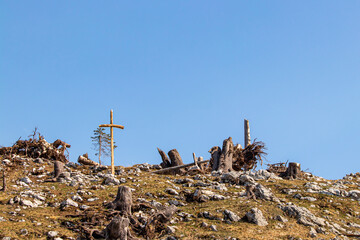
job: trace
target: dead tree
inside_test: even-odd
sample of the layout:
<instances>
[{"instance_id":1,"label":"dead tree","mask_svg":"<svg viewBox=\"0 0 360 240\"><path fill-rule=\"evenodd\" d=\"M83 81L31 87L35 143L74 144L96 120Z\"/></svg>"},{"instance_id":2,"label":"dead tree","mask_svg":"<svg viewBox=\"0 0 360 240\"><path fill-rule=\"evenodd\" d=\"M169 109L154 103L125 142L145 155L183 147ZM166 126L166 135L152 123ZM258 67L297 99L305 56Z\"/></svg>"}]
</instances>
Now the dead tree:
<instances>
[{"instance_id":1,"label":"dead tree","mask_svg":"<svg viewBox=\"0 0 360 240\"><path fill-rule=\"evenodd\" d=\"M229 172L233 170L232 166L233 162L233 149L234 147L231 136L229 138L224 140L223 142L223 146L221 155L219 161L219 166L218 170L220 170L224 172Z\"/></svg>"},{"instance_id":2,"label":"dead tree","mask_svg":"<svg viewBox=\"0 0 360 240\"><path fill-rule=\"evenodd\" d=\"M6 182L5 173L5 169L3 169L3 177L2 175L3 181L3 186L1 190L1 191L5 192L6 190Z\"/></svg>"},{"instance_id":3,"label":"dead tree","mask_svg":"<svg viewBox=\"0 0 360 240\"><path fill-rule=\"evenodd\" d=\"M132 199L132 193L130 187L126 186L120 186L118 189L117 195L114 201L108 204L107 207L111 209L117 210L122 212L122 215L128 216L126 215L131 215Z\"/></svg>"},{"instance_id":4,"label":"dead tree","mask_svg":"<svg viewBox=\"0 0 360 240\"><path fill-rule=\"evenodd\" d=\"M177 207L173 206L175 205L171 205L163 209L154 213L149 219L146 224L145 230L145 234L144 234L147 238L148 239L157 239L156 232L162 232L158 230L165 230L166 226L165 223L169 222L174 214L177 212Z\"/></svg>"},{"instance_id":5,"label":"dead tree","mask_svg":"<svg viewBox=\"0 0 360 240\"><path fill-rule=\"evenodd\" d=\"M162 168L166 168L171 167L171 164L169 159L165 152L164 153L161 149L157 148L158 151L162 159L162 163L160 164Z\"/></svg>"},{"instance_id":6,"label":"dead tree","mask_svg":"<svg viewBox=\"0 0 360 240\"><path fill-rule=\"evenodd\" d=\"M244 146L246 147L251 144L250 131L249 121L245 119L244 120L244 144L245 144Z\"/></svg>"},{"instance_id":7,"label":"dead tree","mask_svg":"<svg viewBox=\"0 0 360 240\"><path fill-rule=\"evenodd\" d=\"M216 146L212 147L209 151L209 152L211 155L210 164L211 169L212 167L212 171L217 171L219 167L219 161L221 154L221 148L219 146Z\"/></svg>"},{"instance_id":8,"label":"dead tree","mask_svg":"<svg viewBox=\"0 0 360 240\"><path fill-rule=\"evenodd\" d=\"M184 165L180 155L176 149L173 149L168 152L168 155L171 161L171 166L174 167ZM175 174L178 173L179 173L179 174L183 172L183 169L178 169L173 171Z\"/></svg>"},{"instance_id":9,"label":"dead tree","mask_svg":"<svg viewBox=\"0 0 360 240\"><path fill-rule=\"evenodd\" d=\"M106 240L125 240L132 239L131 237L129 225L130 222L129 219L121 216L115 216L112 220L107 226L104 230L103 233L105 237Z\"/></svg>"},{"instance_id":10,"label":"dead tree","mask_svg":"<svg viewBox=\"0 0 360 240\"><path fill-rule=\"evenodd\" d=\"M301 172L300 165L299 163L291 162L290 162L288 166L287 170L285 174L285 177L291 179L298 179L300 176Z\"/></svg>"},{"instance_id":11,"label":"dead tree","mask_svg":"<svg viewBox=\"0 0 360 240\"><path fill-rule=\"evenodd\" d=\"M54 164L54 178L57 179L60 175L61 174L64 172L64 163L60 161L55 161Z\"/></svg>"}]
</instances>

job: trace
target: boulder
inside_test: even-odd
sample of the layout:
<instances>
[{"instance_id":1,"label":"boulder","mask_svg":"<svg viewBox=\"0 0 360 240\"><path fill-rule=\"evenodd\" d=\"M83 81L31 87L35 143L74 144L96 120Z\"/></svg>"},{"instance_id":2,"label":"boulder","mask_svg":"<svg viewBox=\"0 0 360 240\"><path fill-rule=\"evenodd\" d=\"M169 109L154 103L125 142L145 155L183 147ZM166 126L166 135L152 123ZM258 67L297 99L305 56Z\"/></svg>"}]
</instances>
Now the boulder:
<instances>
[{"instance_id":1,"label":"boulder","mask_svg":"<svg viewBox=\"0 0 360 240\"><path fill-rule=\"evenodd\" d=\"M255 224L259 226L264 226L268 225L268 223L262 213L258 208L252 208L247 214L246 212L246 217L248 221Z\"/></svg>"}]
</instances>

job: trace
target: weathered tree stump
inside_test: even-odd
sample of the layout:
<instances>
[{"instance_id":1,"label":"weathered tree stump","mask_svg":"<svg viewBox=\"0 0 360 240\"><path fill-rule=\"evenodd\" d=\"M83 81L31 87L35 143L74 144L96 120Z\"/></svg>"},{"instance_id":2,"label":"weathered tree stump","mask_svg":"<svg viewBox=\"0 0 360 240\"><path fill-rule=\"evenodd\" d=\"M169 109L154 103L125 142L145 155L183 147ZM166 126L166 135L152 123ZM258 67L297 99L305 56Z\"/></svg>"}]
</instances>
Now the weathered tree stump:
<instances>
[{"instance_id":1,"label":"weathered tree stump","mask_svg":"<svg viewBox=\"0 0 360 240\"><path fill-rule=\"evenodd\" d=\"M233 170L232 168L233 160L233 149L234 147L231 136L230 138L224 140L223 142L223 146L221 155L219 159L219 165L218 170L220 170L224 172L229 172Z\"/></svg>"},{"instance_id":2,"label":"weathered tree stump","mask_svg":"<svg viewBox=\"0 0 360 240\"><path fill-rule=\"evenodd\" d=\"M117 195L114 201L108 204L108 208L120 211L122 212L122 215L131 215L132 199L132 193L130 187L126 186L120 186L118 189Z\"/></svg>"},{"instance_id":3,"label":"weathered tree stump","mask_svg":"<svg viewBox=\"0 0 360 240\"><path fill-rule=\"evenodd\" d=\"M221 154L221 148L219 146L216 146L212 147L209 151L210 155L211 153L210 165L212 169L212 171L217 171L219 167L219 161Z\"/></svg>"},{"instance_id":4,"label":"weathered tree stump","mask_svg":"<svg viewBox=\"0 0 360 240\"><path fill-rule=\"evenodd\" d=\"M169 159L165 152L164 153L161 149L157 148L158 151L162 159L162 163L160 164L162 168L166 168L171 167L171 164Z\"/></svg>"},{"instance_id":5,"label":"weathered tree stump","mask_svg":"<svg viewBox=\"0 0 360 240\"><path fill-rule=\"evenodd\" d=\"M125 240L132 239L131 237L129 225L130 222L129 219L121 216L115 216L112 220L107 226L104 230L104 235L106 240Z\"/></svg>"},{"instance_id":6,"label":"weathered tree stump","mask_svg":"<svg viewBox=\"0 0 360 240\"><path fill-rule=\"evenodd\" d=\"M171 166L174 167L184 165L180 155L176 149L173 149L168 152L168 155L171 161ZM184 169L176 169L178 170L173 170L173 172L174 174L178 173L180 174L184 172Z\"/></svg>"},{"instance_id":7,"label":"weathered tree stump","mask_svg":"<svg viewBox=\"0 0 360 240\"><path fill-rule=\"evenodd\" d=\"M65 172L64 171L64 163L60 161L55 161L54 164L54 177L55 179L59 177L61 173Z\"/></svg>"},{"instance_id":8,"label":"weathered tree stump","mask_svg":"<svg viewBox=\"0 0 360 240\"><path fill-rule=\"evenodd\" d=\"M299 163L291 162L288 165L287 172L286 170L285 176L290 179L296 179L300 178L301 171L300 166L300 164Z\"/></svg>"}]
</instances>

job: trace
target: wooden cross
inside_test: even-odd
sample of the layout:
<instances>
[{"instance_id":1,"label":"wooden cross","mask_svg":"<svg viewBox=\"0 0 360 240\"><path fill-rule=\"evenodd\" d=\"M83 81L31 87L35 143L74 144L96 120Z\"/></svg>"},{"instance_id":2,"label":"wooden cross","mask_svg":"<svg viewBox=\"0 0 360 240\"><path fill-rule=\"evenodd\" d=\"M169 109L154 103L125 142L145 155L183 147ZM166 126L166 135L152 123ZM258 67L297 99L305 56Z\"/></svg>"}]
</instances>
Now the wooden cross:
<instances>
[{"instance_id":1,"label":"wooden cross","mask_svg":"<svg viewBox=\"0 0 360 240\"><path fill-rule=\"evenodd\" d=\"M120 125L113 124L113 110L111 110L110 113L110 124L102 124L98 126L101 127L110 127L111 146L111 171L113 175L115 174L114 163L114 145L113 134L113 130L114 126L116 128L124 129L124 126Z\"/></svg>"}]
</instances>

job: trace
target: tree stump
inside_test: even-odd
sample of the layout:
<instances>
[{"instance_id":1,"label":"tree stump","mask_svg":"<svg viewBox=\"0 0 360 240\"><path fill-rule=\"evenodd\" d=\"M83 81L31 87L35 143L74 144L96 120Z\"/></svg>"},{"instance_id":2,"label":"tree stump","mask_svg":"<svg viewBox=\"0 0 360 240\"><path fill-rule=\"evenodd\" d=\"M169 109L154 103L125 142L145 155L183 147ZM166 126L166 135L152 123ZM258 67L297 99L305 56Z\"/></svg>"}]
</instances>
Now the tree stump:
<instances>
[{"instance_id":1,"label":"tree stump","mask_svg":"<svg viewBox=\"0 0 360 240\"><path fill-rule=\"evenodd\" d=\"M211 155L210 161L210 165L212 169L212 171L217 171L219 168L219 161L221 154L221 148L219 146L216 146L212 147L209 151L209 152Z\"/></svg>"},{"instance_id":2,"label":"tree stump","mask_svg":"<svg viewBox=\"0 0 360 240\"><path fill-rule=\"evenodd\" d=\"M218 170L225 172L229 172L233 170L232 168L233 160L233 149L234 147L231 136L229 138L224 140L223 142L223 146L221 155L219 161L219 166Z\"/></svg>"},{"instance_id":3,"label":"tree stump","mask_svg":"<svg viewBox=\"0 0 360 240\"><path fill-rule=\"evenodd\" d=\"M162 163L160 164L162 168L166 168L171 167L171 164L169 159L165 152L164 153L161 149L157 148L158 151L162 159Z\"/></svg>"},{"instance_id":4,"label":"tree stump","mask_svg":"<svg viewBox=\"0 0 360 240\"><path fill-rule=\"evenodd\" d=\"M298 179L300 176L301 171L300 166L300 164L299 163L291 162L288 165L288 167L286 173L286 177L290 179Z\"/></svg>"},{"instance_id":5,"label":"tree stump","mask_svg":"<svg viewBox=\"0 0 360 240\"><path fill-rule=\"evenodd\" d=\"M64 171L64 163L60 161L55 161L54 164L54 177L55 179L59 177L61 173L65 172Z\"/></svg>"},{"instance_id":6,"label":"tree stump","mask_svg":"<svg viewBox=\"0 0 360 240\"><path fill-rule=\"evenodd\" d=\"M113 210L118 210L122 212L122 215L131 215L132 199L132 193L130 187L126 186L120 186L118 189L117 195L114 201L108 204L108 208L115 209Z\"/></svg>"},{"instance_id":7,"label":"tree stump","mask_svg":"<svg viewBox=\"0 0 360 240\"><path fill-rule=\"evenodd\" d=\"M123 217L119 216L115 216L112 220L107 226L104 230L105 239L108 240L126 240L131 239L129 224L130 222L128 218Z\"/></svg>"},{"instance_id":8,"label":"tree stump","mask_svg":"<svg viewBox=\"0 0 360 240\"><path fill-rule=\"evenodd\" d=\"M168 154L171 161L171 165L172 167L184 165L180 155L176 149L173 149L169 151ZM184 169L176 169L178 170L173 170L174 175L175 174L178 173L180 174L184 172Z\"/></svg>"}]
</instances>

